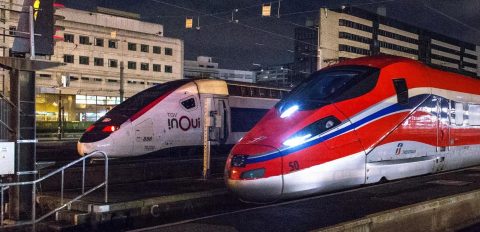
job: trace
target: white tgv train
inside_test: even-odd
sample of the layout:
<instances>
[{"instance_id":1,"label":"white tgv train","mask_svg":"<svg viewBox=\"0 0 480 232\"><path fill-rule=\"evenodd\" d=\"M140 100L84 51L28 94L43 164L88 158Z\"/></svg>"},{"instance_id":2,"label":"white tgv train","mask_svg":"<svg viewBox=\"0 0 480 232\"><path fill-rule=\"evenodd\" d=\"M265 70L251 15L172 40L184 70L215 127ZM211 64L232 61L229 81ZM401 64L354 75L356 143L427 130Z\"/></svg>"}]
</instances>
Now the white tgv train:
<instances>
[{"instance_id":1,"label":"white tgv train","mask_svg":"<svg viewBox=\"0 0 480 232\"><path fill-rule=\"evenodd\" d=\"M138 93L115 107L88 128L77 143L78 154L83 155L96 151L103 151L110 157L120 157L137 156L149 154L184 155L201 150L203 143L202 137L205 119L204 114L211 118L215 125L209 128L212 145L212 151L221 151L226 155L229 149L283 96L287 93L286 89L262 87L250 84L208 79L193 79L189 80L179 80L157 85Z\"/></svg>"}]
</instances>

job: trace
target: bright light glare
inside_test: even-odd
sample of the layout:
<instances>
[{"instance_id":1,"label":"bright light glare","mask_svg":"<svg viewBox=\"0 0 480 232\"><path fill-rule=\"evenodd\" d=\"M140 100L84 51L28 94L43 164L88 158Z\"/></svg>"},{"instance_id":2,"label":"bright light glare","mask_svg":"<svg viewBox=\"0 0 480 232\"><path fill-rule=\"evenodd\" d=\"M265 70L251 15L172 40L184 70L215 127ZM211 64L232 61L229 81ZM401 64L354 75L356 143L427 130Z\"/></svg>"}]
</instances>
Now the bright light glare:
<instances>
[{"instance_id":1,"label":"bright light glare","mask_svg":"<svg viewBox=\"0 0 480 232\"><path fill-rule=\"evenodd\" d=\"M298 105L293 105L295 106L292 106L283 112L280 117L283 118L284 118L288 117L294 113L299 109Z\"/></svg>"},{"instance_id":2,"label":"bright light glare","mask_svg":"<svg viewBox=\"0 0 480 232\"><path fill-rule=\"evenodd\" d=\"M290 147L298 146L299 145L303 144L306 140L312 136L311 134L307 134L302 136L296 137L289 139L284 142L283 141L283 145Z\"/></svg>"}]
</instances>

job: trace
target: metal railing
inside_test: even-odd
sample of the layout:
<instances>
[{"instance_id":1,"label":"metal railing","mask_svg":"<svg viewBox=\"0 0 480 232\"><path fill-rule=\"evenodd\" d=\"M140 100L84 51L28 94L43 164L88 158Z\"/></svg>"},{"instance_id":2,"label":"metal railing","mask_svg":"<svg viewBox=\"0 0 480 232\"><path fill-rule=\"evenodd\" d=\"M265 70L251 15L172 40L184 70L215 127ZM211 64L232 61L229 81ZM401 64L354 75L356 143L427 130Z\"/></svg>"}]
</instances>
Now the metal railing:
<instances>
[{"instance_id":1,"label":"metal railing","mask_svg":"<svg viewBox=\"0 0 480 232\"><path fill-rule=\"evenodd\" d=\"M108 157L105 152L97 151L91 153L56 170L38 179L33 181L10 183L0 183L1 199L0 198L1 207L0 224L0 228L12 227L26 225L31 225L35 226L35 224L68 206L72 203L102 187L106 188L105 189L104 194L104 202L107 203L108 201ZM27 185L32 185L32 198L31 220L10 225L4 225L4 191L11 187L18 186L24 186ZM40 217L36 219L36 188L39 183L53 176L61 172L61 174L60 206ZM85 190L85 171L86 159L94 156L98 156L99 154L103 156L105 160L105 181L97 185L86 191ZM64 202L64 178L65 170L82 161L82 185L81 189L82 193L76 197L72 199L67 202Z\"/></svg>"},{"instance_id":2,"label":"metal railing","mask_svg":"<svg viewBox=\"0 0 480 232\"><path fill-rule=\"evenodd\" d=\"M15 105L2 94L0 92L0 141L5 140L5 141L9 140L14 132L13 128L11 128L10 119L11 112L15 109Z\"/></svg>"}]
</instances>

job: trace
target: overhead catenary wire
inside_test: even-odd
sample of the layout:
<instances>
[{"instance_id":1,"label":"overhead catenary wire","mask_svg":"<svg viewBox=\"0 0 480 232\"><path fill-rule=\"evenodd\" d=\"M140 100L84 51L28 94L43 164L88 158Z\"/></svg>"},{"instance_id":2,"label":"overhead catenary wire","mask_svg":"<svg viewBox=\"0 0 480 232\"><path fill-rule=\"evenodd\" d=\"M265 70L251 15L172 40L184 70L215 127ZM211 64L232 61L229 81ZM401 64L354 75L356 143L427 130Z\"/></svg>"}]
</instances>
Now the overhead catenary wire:
<instances>
[{"instance_id":1,"label":"overhead catenary wire","mask_svg":"<svg viewBox=\"0 0 480 232\"><path fill-rule=\"evenodd\" d=\"M161 0L150 0L157 3L162 4L192 12L200 14L202 16L208 16L227 21L232 22L232 19L221 18L223 17L216 16L216 14L233 12L233 10L238 11L242 9L246 9L250 8L264 4L265 3L257 4L253 5L242 8L236 8L231 11L224 11L216 13L210 14L193 9L166 2ZM292 41L296 41L303 44L312 46L319 47L318 45L295 39L295 38L267 30L256 27L236 21L233 21L234 23L249 29L254 30ZM378 4L388 2L393 2L399 0L383 0L385 1L371 2L359 3L355 4L351 4L348 6L356 6ZM284 20L280 20L283 22L289 23L293 25L300 26L302 25L291 22ZM302 11L297 13L318 12L318 9L313 11ZM297 12L287 13L281 15L283 16L296 14ZM308 28L313 30L317 30L317 29L304 26L302 27ZM334 50L327 48L323 48L321 49ZM272 17L278 20L280 19L276 17Z\"/></svg>"},{"instance_id":2,"label":"overhead catenary wire","mask_svg":"<svg viewBox=\"0 0 480 232\"><path fill-rule=\"evenodd\" d=\"M223 13L233 12L234 8L232 11L224 11L210 14L193 9L166 2L162 0L150 0L157 3L162 4L196 13L203 17L203 16L207 16L222 20L229 22L234 22L239 25L250 30L255 31L274 36L280 38L292 41L295 41L302 44L312 46L317 48L330 50L336 51L338 50L323 47L319 46L319 45L296 39L296 38L264 29L249 25L237 20L233 21L233 20L217 16ZM400 0L385 0L383 1L371 1L363 3L350 4L346 5L339 5L342 6L346 6L351 7L369 5L385 3L398 1ZM434 8L427 6L426 7L452 20L478 32L479 30L470 26L470 25L464 23L459 20L452 17ZM302 26L302 25L275 17L270 17L283 22L288 23L297 26L312 29L310 30L318 31L318 29L314 27ZM289 16L297 14L314 12L318 12L320 10L312 10L308 11L302 11L298 12L282 13L282 17ZM236 8L236 13L241 9L246 9L251 8L256 6L254 5L242 8ZM284 50L289 51L288 48Z\"/></svg>"},{"instance_id":3,"label":"overhead catenary wire","mask_svg":"<svg viewBox=\"0 0 480 232\"><path fill-rule=\"evenodd\" d=\"M281 38L293 41L297 41L297 42L316 47L318 47L318 45L299 40L296 39L292 37L284 35L274 32L259 28L242 23L238 21L234 21L236 22L234 23L249 29L254 30L261 32ZM181 6L163 1L159 0L149 0L160 4L164 4L169 6L174 7L192 12L198 13L202 15L203 16L210 16L219 19L223 20L230 21L230 19L227 19L213 15L209 15L209 14L192 9Z\"/></svg>"},{"instance_id":4,"label":"overhead catenary wire","mask_svg":"<svg viewBox=\"0 0 480 232\"><path fill-rule=\"evenodd\" d=\"M223 18L218 16L206 14L206 13L180 6L178 6L179 9L188 9L188 11L198 13L203 16L209 16L229 22L231 22L252 30L258 31L264 33L292 41L296 41L305 45L308 45L316 48L316 49L320 48L318 45L299 40L295 39L295 38L277 33L270 31L245 24L238 21L233 21L230 19ZM177 7L175 4L167 3L163 1L159 0L150 0L157 3L164 4L174 7ZM314 54L302 53L302 55L307 56L316 57L318 56ZM335 49L327 48L322 47L324 48L321 49L331 50L332 51L336 51ZM287 52L291 53L293 52L289 49L284 49L286 53ZM224 59L228 59L232 60L234 59L226 58L222 58ZM219 57L215 57L221 59L223 59Z\"/></svg>"},{"instance_id":5,"label":"overhead catenary wire","mask_svg":"<svg viewBox=\"0 0 480 232\"><path fill-rule=\"evenodd\" d=\"M424 3L423 6L432 11L436 12L436 13L441 15L465 27L475 31L478 33L480 33L480 30L461 21L443 12Z\"/></svg>"}]
</instances>

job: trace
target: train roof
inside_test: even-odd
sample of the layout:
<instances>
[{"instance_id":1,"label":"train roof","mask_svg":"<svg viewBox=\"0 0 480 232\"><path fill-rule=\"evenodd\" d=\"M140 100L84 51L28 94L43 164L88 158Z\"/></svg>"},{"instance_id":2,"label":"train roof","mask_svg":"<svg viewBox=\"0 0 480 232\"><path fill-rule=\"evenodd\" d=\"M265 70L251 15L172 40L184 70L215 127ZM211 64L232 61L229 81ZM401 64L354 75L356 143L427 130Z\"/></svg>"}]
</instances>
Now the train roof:
<instances>
[{"instance_id":1,"label":"train roof","mask_svg":"<svg viewBox=\"0 0 480 232\"><path fill-rule=\"evenodd\" d=\"M337 64L330 66L333 67L347 65L360 65L378 68L380 69L392 64L400 62L406 62L410 63L421 64L420 62L415 60L403 57L396 56L390 55L377 55L375 56L370 56L351 59L340 62Z\"/></svg>"},{"instance_id":2,"label":"train roof","mask_svg":"<svg viewBox=\"0 0 480 232\"><path fill-rule=\"evenodd\" d=\"M274 89L284 91L290 91L291 89L292 88L283 87L279 87L269 86L265 84L253 83L237 81L227 80L220 79L204 78L193 78L188 80L196 82L200 81L201 82L215 82L219 81L220 82L224 82L228 85L233 85L249 87L262 88L270 89Z\"/></svg>"},{"instance_id":3,"label":"train roof","mask_svg":"<svg viewBox=\"0 0 480 232\"><path fill-rule=\"evenodd\" d=\"M373 67L380 69L396 63L406 63L419 69L423 69L428 77L431 87L443 89L447 89L455 91L479 94L480 83L478 78L436 68L413 59L389 55L379 55L375 56L357 58L344 61L329 67L336 67L348 65L359 65Z\"/></svg>"},{"instance_id":4,"label":"train roof","mask_svg":"<svg viewBox=\"0 0 480 232\"><path fill-rule=\"evenodd\" d=\"M401 62L410 64L420 66L424 68L430 72L436 72L443 73L443 75L452 76L456 76L456 78L464 78L473 79L474 81L478 81L478 77L467 75L457 72L441 69L437 67L426 64L420 61L408 58L391 55L376 55L374 56L370 56L351 59L343 61L329 67L327 68L348 65L360 65L378 68L380 69L385 67L389 65Z\"/></svg>"}]
</instances>

